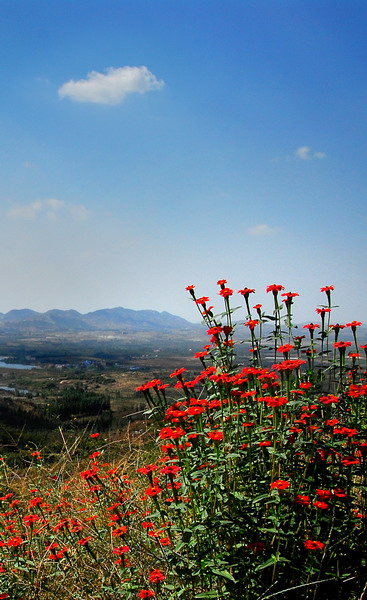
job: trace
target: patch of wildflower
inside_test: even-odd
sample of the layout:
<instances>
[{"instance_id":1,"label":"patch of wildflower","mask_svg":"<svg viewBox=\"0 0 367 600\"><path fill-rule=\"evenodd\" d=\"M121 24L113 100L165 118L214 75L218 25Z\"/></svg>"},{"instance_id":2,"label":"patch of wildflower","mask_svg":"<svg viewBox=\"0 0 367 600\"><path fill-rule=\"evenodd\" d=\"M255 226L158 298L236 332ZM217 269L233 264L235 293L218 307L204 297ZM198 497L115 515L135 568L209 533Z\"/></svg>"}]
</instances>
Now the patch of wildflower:
<instances>
[{"instance_id":1,"label":"patch of wildflower","mask_svg":"<svg viewBox=\"0 0 367 600\"><path fill-rule=\"evenodd\" d=\"M254 306L257 318L252 319L249 298L256 290L246 287L239 291L245 302L245 313L240 329L248 334L249 361L240 364L236 357L236 327L230 302L234 293L225 280L219 280L219 296L225 311L216 316L207 296L197 298L194 285L186 287L202 317L211 341L196 356L198 367L194 378L182 367L171 372L169 385L156 378L138 387L149 405L149 414L158 420L157 453L128 473L128 464L103 462L103 447L93 447L87 463L80 467L77 475L48 473L40 451L31 452L33 485L24 487L20 495L3 465L3 490L0 500L0 598L52 600L104 600L150 598L158 600L237 599L248 600L295 597L302 600L361 599L366 588L367 541L367 382L358 357L346 355L352 341L337 339L344 326L329 326L332 285L321 288L329 304L317 310L322 322L305 324L306 336L295 336L292 327L292 308L297 292L281 293L285 287L276 283L267 287L274 311L263 311L261 303ZM346 325L356 345L360 321L352 321ZM264 339L261 332L267 320L273 325L273 333ZM97 446L100 435L93 433L89 437ZM170 390L175 390L175 400L170 400ZM329 335L334 346L328 352Z\"/></svg>"}]
</instances>

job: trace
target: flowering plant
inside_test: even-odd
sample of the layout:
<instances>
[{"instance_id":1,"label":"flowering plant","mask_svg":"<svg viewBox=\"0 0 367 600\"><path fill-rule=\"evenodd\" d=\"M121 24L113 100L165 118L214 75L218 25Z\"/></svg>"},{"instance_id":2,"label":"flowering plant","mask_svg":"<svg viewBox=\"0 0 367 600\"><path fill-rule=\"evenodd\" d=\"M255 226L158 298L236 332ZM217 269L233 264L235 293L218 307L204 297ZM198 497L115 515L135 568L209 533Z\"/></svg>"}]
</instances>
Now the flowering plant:
<instances>
[{"instance_id":1,"label":"flowering plant","mask_svg":"<svg viewBox=\"0 0 367 600\"><path fill-rule=\"evenodd\" d=\"M338 340L342 325L330 325L332 285L321 289L328 301L318 313L321 322L304 325L309 337L293 335L292 308L296 293L286 292L280 284L267 287L274 304L268 315L258 303L251 309L250 298L256 291L248 287L240 290L246 313L242 323L233 323L232 290L223 279L217 283L225 310L216 316L207 296L196 297L194 285L187 288L206 325L211 341L196 356L200 367L192 373L180 367L171 373L170 383L155 379L139 386L150 407L150 414L158 419L157 450L149 455L149 462L137 467L137 482L122 471L127 465L103 463L100 449L91 453L89 466L75 478L62 475L38 478L36 488L20 499L9 490L0 499L3 504L0 550L3 556L1 597L28 600L61 597L98 600L144 598L160 600L249 599L361 600L367 591L367 468L366 372L357 337L360 321L352 321L345 326L353 340ZM236 328L246 332L250 360L242 364L238 361ZM266 321L274 325L270 337L262 334ZM39 474L42 458L39 452L34 458ZM5 481L10 482L4 465Z\"/></svg>"}]
</instances>

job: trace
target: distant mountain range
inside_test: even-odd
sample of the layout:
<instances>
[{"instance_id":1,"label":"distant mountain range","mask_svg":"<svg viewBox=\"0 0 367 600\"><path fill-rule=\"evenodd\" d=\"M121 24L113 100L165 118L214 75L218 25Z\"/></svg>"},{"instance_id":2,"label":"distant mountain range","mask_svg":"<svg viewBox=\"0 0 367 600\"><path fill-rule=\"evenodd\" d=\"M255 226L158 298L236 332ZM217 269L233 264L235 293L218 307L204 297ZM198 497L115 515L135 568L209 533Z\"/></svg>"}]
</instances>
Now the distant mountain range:
<instances>
[{"instance_id":1,"label":"distant mountain range","mask_svg":"<svg viewBox=\"0 0 367 600\"><path fill-rule=\"evenodd\" d=\"M119 307L108 309L103 309L83 314L75 310L59 310L55 309L42 313L28 309L12 310L4 314L0 313L0 333L23 333L62 332L114 331L130 333L135 332L149 332L154 331L167 332L175 330L190 330L197 329L197 326L178 316L173 315L167 312L160 312L152 310L135 310Z\"/></svg>"}]
</instances>

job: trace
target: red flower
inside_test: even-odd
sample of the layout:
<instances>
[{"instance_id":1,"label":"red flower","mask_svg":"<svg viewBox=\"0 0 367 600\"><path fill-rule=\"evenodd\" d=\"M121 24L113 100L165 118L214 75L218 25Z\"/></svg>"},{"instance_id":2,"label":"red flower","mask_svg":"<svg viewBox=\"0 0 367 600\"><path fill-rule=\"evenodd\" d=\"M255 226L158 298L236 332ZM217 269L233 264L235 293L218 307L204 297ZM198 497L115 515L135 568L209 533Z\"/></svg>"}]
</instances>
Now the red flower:
<instances>
[{"instance_id":1,"label":"red flower","mask_svg":"<svg viewBox=\"0 0 367 600\"><path fill-rule=\"evenodd\" d=\"M328 396L323 396L319 397L319 401L323 404L328 405L326 404L337 403L339 402L339 397L337 397L331 394L326 395Z\"/></svg>"},{"instance_id":2,"label":"red flower","mask_svg":"<svg viewBox=\"0 0 367 600\"><path fill-rule=\"evenodd\" d=\"M309 496L305 495L299 495L299 494L295 497L294 502L297 504L301 505L306 506L310 504L310 500Z\"/></svg>"},{"instance_id":3,"label":"red flower","mask_svg":"<svg viewBox=\"0 0 367 600\"><path fill-rule=\"evenodd\" d=\"M283 405L288 403L288 399L285 397L265 397L265 402L267 406L275 408Z\"/></svg>"},{"instance_id":4,"label":"red flower","mask_svg":"<svg viewBox=\"0 0 367 600\"><path fill-rule=\"evenodd\" d=\"M179 427L173 428L169 427L165 427L160 431L159 435L160 439L177 439L182 436L185 435L185 431L183 429Z\"/></svg>"},{"instance_id":5,"label":"red flower","mask_svg":"<svg viewBox=\"0 0 367 600\"><path fill-rule=\"evenodd\" d=\"M219 441L223 439L223 432L219 431L211 431L207 434L210 439L214 441Z\"/></svg>"},{"instance_id":6,"label":"red flower","mask_svg":"<svg viewBox=\"0 0 367 600\"><path fill-rule=\"evenodd\" d=\"M177 369L170 374L170 378L177 377L187 370L184 368L180 368L178 369Z\"/></svg>"},{"instance_id":7,"label":"red flower","mask_svg":"<svg viewBox=\"0 0 367 600\"><path fill-rule=\"evenodd\" d=\"M288 292L289 293L284 293L280 295L283 297L284 297L284 303L286 304L287 308L290 308L293 303L293 298L299 296L299 294L298 293L294 293Z\"/></svg>"},{"instance_id":8,"label":"red flower","mask_svg":"<svg viewBox=\"0 0 367 600\"><path fill-rule=\"evenodd\" d=\"M346 323L346 327L351 327L355 332L356 327L362 325L362 322L357 321L353 321L349 323Z\"/></svg>"},{"instance_id":9,"label":"red flower","mask_svg":"<svg viewBox=\"0 0 367 600\"><path fill-rule=\"evenodd\" d=\"M112 531L112 536L114 537L118 537L126 533L127 531L127 527L123 525L119 527Z\"/></svg>"},{"instance_id":10,"label":"red flower","mask_svg":"<svg viewBox=\"0 0 367 600\"><path fill-rule=\"evenodd\" d=\"M24 540L18 536L14 536L16 537L11 537L7 542L7 546L10 547L16 547L22 544Z\"/></svg>"},{"instance_id":11,"label":"red flower","mask_svg":"<svg viewBox=\"0 0 367 600\"><path fill-rule=\"evenodd\" d=\"M160 540L159 540L161 545L164 546L168 546L172 543L171 542L170 538L166 537L162 537L164 538L160 538Z\"/></svg>"},{"instance_id":12,"label":"red flower","mask_svg":"<svg viewBox=\"0 0 367 600\"><path fill-rule=\"evenodd\" d=\"M158 466L153 464L151 465L147 465L144 467L138 468L137 471L139 473L148 475L148 474L153 472L154 470L158 469Z\"/></svg>"},{"instance_id":13,"label":"red flower","mask_svg":"<svg viewBox=\"0 0 367 600\"><path fill-rule=\"evenodd\" d=\"M344 325L342 325L338 323L337 322L334 326L334 324L330 325L330 328L334 330L336 332L340 332L338 331L342 329L346 326Z\"/></svg>"},{"instance_id":14,"label":"red flower","mask_svg":"<svg viewBox=\"0 0 367 600\"><path fill-rule=\"evenodd\" d=\"M259 323L259 320L255 319L253 320L247 320L249 321L245 322L245 326L249 327L249 328L252 332Z\"/></svg>"},{"instance_id":15,"label":"red flower","mask_svg":"<svg viewBox=\"0 0 367 600\"><path fill-rule=\"evenodd\" d=\"M218 280L217 283L217 284L222 286L226 284L227 282L227 280L223 279L222 280Z\"/></svg>"},{"instance_id":16,"label":"red flower","mask_svg":"<svg viewBox=\"0 0 367 600\"><path fill-rule=\"evenodd\" d=\"M270 486L271 489L281 489L279 490L287 489L289 486L290 485L288 481L284 480L275 480Z\"/></svg>"},{"instance_id":17,"label":"red flower","mask_svg":"<svg viewBox=\"0 0 367 600\"><path fill-rule=\"evenodd\" d=\"M91 436L89 437L94 438L98 438L100 435L100 433L93 433L89 435Z\"/></svg>"},{"instance_id":18,"label":"red flower","mask_svg":"<svg viewBox=\"0 0 367 600\"><path fill-rule=\"evenodd\" d=\"M319 315L324 316L326 312L327 313L331 312L331 309L329 308L316 308L315 310Z\"/></svg>"},{"instance_id":19,"label":"red flower","mask_svg":"<svg viewBox=\"0 0 367 600\"><path fill-rule=\"evenodd\" d=\"M155 569L150 573L149 578L149 582L157 584L158 583L165 580L165 576L163 572L158 569Z\"/></svg>"},{"instance_id":20,"label":"red flower","mask_svg":"<svg viewBox=\"0 0 367 600\"><path fill-rule=\"evenodd\" d=\"M88 536L88 537L80 539L79 539L77 543L82 546L84 546L92 539L91 536Z\"/></svg>"},{"instance_id":21,"label":"red flower","mask_svg":"<svg viewBox=\"0 0 367 600\"><path fill-rule=\"evenodd\" d=\"M220 289L219 295L220 295L225 298L226 298L232 295L233 294L233 290L227 287Z\"/></svg>"},{"instance_id":22,"label":"red flower","mask_svg":"<svg viewBox=\"0 0 367 600\"><path fill-rule=\"evenodd\" d=\"M140 590L138 595L140 599L147 599L152 598L155 596L155 592L151 590Z\"/></svg>"},{"instance_id":23,"label":"red flower","mask_svg":"<svg viewBox=\"0 0 367 600\"><path fill-rule=\"evenodd\" d=\"M242 295L247 298L248 298L250 293L255 293L255 289L246 288L242 288L244 289L238 290L238 293Z\"/></svg>"},{"instance_id":24,"label":"red flower","mask_svg":"<svg viewBox=\"0 0 367 600\"><path fill-rule=\"evenodd\" d=\"M130 551L130 550L129 546L124 545L126 546L116 547L114 548L112 552L113 554L118 555L122 555Z\"/></svg>"},{"instance_id":25,"label":"red flower","mask_svg":"<svg viewBox=\"0 0 367 600\"><path fill-rule=\"evenodd\" d=\"M332 496L333 494L331 490L325 489L316 489L316 493L318 497L324 500L329 500Z\"/></svg>"},{"instance_id":26,"label":"red flower","mask_svg":"<svg viewBox=\"0 0 367 600\"><path fill-rule=\"evenodd\" d=\"M294 347L293 345L289 344L284 344L286 345L279 346L277 349L277 351L283 353L287 353L291 351Z\"/></svg>"},{"instance_id":27,"label":"red flower","mask_svg":"<svg viewBox=\"0 0 367 600\"><path fill-rule=\"evenodd\" d=\"M342 341L338 342L335 342L333 345L334 348L337 348L341 350L346 349L346 348L351 346L352 344L352 342L346 341Z\"/></svg>"},{"instance_id":28,"label":"red flower","mask_svg":"<svg viewBox=\"0 0 367 600\"><path fill-rule=\"evenodd\" d=\"M188 291L190 291L194 289L196 287L193 285L188 285L185 289Z\"/></svg>"},{"instance_id":29,"label":"red flower","mask_svg":"<svg viewBox=\"0 0 367 600\"><path fill-rule=\"evenodd\" d=\"M306 540L304 543L304 547L309 550L321 550L325 545L324 543L316 540Z\"/></svg>"},{"instance_id":30,"label":"red flower","mask_svg":"<svg viewBox=\"0 0 367 600\"><path fill-rule=\"evenodd\" d=\"M206 306L204 305L211 300L210 299L209 297L202 297L197 299L196 300L196 304L202 305Z\"/></svg>"},{"instance_id":31,"label":"red flower","mask_svg":"<svg viewBox=\"0 0 367 600\"><path fill-rule=\"evenodd\" d=\"M277 293L285 289L284 286L275 284L273 284L268 286L267 285L266 291L267 293L271 292L275 295L279 294Z\"/></svg>"},{"instance_id":32,"label":"red flower","mask_svg":"<svg viewBox=\"0 0 367 600\"><path fill-rule=\"evenodd\" d=\"M326 286L321 288L320 290L321 292L325 292L327 293L334 290L335 289L334 286L330 285L331 286Z\"/></svg>"},{"instance_id":33,"label":"red flower","mask_svg":"<svg viewBox=\"0 0 367 600\"><path fill-rule=\"evenodd\" d=\"M272 369L282 371L290 371L294 369L298 369L303 363L304 365L306 361L300 360L285 360L281 362L272 366Z\"/></svg>"},{"instance_id":34,"label":"red flower","mask_svg":"<svg viewBox=\"0 0 367 600\"><path fill-rule=\"evenodd\" d=\"M315 329L321 327L318 324L310 323L305 325L302 327L311 330L309 331L314 331Z\"/></svg>"},{"instance_id":35,"label":"red flower","mask_svg":"<svg viewBox=\"0 0 367 600\"><path fill-rule=\"evenodd\" d=\"M315 501L313 504L315 508L323 509L325 510L329 508L329 505L326 503L322 501Z\"/></svg>"}]
</instances>

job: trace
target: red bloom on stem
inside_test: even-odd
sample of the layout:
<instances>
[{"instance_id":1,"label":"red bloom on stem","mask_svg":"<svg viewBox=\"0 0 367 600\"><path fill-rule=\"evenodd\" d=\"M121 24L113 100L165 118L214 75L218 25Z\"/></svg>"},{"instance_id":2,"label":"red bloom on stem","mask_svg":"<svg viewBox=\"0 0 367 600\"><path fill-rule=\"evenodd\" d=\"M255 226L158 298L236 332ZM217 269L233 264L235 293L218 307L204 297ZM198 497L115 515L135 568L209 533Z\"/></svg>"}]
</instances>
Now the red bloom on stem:
<instances>
[{"instance_id":1,"label":"red bloom on stem","mask_svg":"<svg viewBox=\"0 0 367 600\"><path fill-rule=\"evenodd\" d=\"M271 489L281 489L279 490L287 489L289 486L290 485L288 481L279 479L279 480L274 481L270 486Z\"/></svg>"},{"instance_id":2,"label":"red bloom on stem","mask_svg":"<svg viewBox=\"0 0 367 600\"><path fill-rule=\"evenodd\" d=\"M194 289L196 287L193 285L188 285L185 289L188 291L190 291Z\"/></svg>"},{"instance_id":3,"label":"red bloom on stem","mask_svg":"<svg viewBox=\"0 0 367 600\"><path fill-rule=\"evenodd\" d=\"M159 540L161 545L164 546L168 546L172 543L171 542L170 538L166 537L162 537L164 538L160 538L160 540Z\"/></svg>"},{"instance_id":4,"label":"red bloom on stem","mask_svg":"<svg viewBox=\"0 0 367 600\"><path fill-rule=\"evenodd\" d=\"M202 297L197 299L196 300L196 304L203 305L205 306L208 301L209 303L210 299L209 297Z\"/></svg>"},{"instance_id":5,"label":"red bloom on stem","mask_svg":"<svg viewBox=\"0 0 367 600\"><path fill-rule=\"evenodd\" d=\"M158 469L158 466L154 464L150 465L146 465L145 467L138 468L137 471L139 473L147 475L150 473L151 473L157 469Z\"/></svg>"},{"instance_id":6,"label":"red bloom on stem","mask_svg":"<svg viewBox=\"0 0 367 600\"><path fill-rule=\"evenodd\" d=\"M320 550L324 548L325 544L322 542L315 540L306 540L304 543L304 547L309 550Z\"/></svg>"},{"instance_id":7,"label":"red bloom on stem","mask_svg":"<svg viewBox=\"0 0 367 600\"><path fill-rule=\"evenodd\" d=\"M313 503L314 507L325 510L329 508L329 505L326 503L322 501L316 501Z\"/></svg>"},{"instance_id":8,"label":"red bloom on stem","mask_svg":"<svg viewBox=\"0 0 367 600\"><path fill-rule=\"evenodd\" d=\"M170 378L177 377L187 370L184 368L180 368L178 369L177 369L173 372L170 374Z\"/></svg>"},{"instance_id":9,"label":"red bloom on stem","mask_svg":"<svg viewBox=\"0 0 367 600\"><path fill-rule=\"evenodd\" d=\"M289 353L294 347L293 345L289 344L284 344L286 345L279 346L277 349L278 352L283 353Z\"/></svg>"},{"instance_id":10,"label":"red bloom on stem","mask_svg":"<svg viewBox=\"0 0 367 600\"><path fill-rule=\"evenodd\" d=\"M152 590L140 590L138 595L140 599L144 600L147 599L152 598L155 596L155 592Z\"/></svg>"},{"instance_id":11,"label":"red bloom on stem","mask_svg":"<svg viewBox=\"0 0 367 600\"><path fill-rule=\"evenodd\" d=\"M326 286L321 288L320 290L321 292L325 292L327 293L331 291L334 291L334 286L330 285L331 286Z\"/></svg>"},{"instance_id":12,"label":"red bloom on stem","mask_svg":"<svg viewBox=\"0 0 367 600\"><path fill-rule=\"evenodd\" d=\"M223 432L219 431L211 431L207 434L210 439L214 441L221 441L223 438Z\"/></svg>"},{"instance_id":13,"label":"red bloom on stem","mask_svg":"<svg viewBox=\"0 0 367 600\"><path fill-rule=\"evenodd\" d=\"M327 500L331 498L332 496L332 492L331 490L323 489L316 489L316 493L318 497L324 500Z\"/></svg>"},{"instance_id":14,"label":"red bloom on stem","mask_svg":"<svg viewBox=\"0 0 367 600\"><path fill-rule=\"evenodd\" d=\"M112 552L113 554L121 556L122 555L129 552L130 550L129 546L125 545L126 546L116 547L114 548Z\"/></svg>"},{"instance_id":15,"label":"red bloom on stem","mask_svg":"<svg viewBox=\"0 0 367 600\"><path fill-rule=\"evenodd\" d=\"M303 363L304 365L306 361L300 360L285 360L277 364L273 365L272 364L272 369L282 371L290 371L294 369L298 369Z\"/></svg>"},{"instance_id":16,"label":"red bloom on stem","mask_svg":"<svg viewBox=\"0 0 367 600\"><path fill-rule=\"evenodd\" d=\"M275 295L279 294L277 293L285 289L284 286L275 284L273 284L268 286L267 285L266 291L267 293L271 292Z\"/></svg>"},{"instance_id":17,"label":"red bloom on stem","mask_svg":"<svg viewBox=\"0 0 367 600\"><path fill-rule=\"evenodd\" d=\"M288 399L284 396L282 397L265 397L265 402L267 406L271 407L276 408L288 403Z\"/></svg>"},{"instance_id":18,"label":"red bloom on stem","mask_svg":"<svg viewBox=\"0 0 367 600\"><path fill-rule=\"evenodd\" d=\"M156 584L165 580L165 576L164 573L157 568L152 571L149 576L149 582L154 583Z\"/></svg>"},{"instance_id":19,"label":"red bloom on stem","mask_svg":"<svg viewBox=\"0 0 367 600\"><path fill-rule=\"evenodd\" d=\"M318 313L317 314L321 315L321 317L325 315L325 313L327 313L331 312L331 309L329 308L317 308L314 310Z\"/></svg>"},{"instance_id":20,"label":"red bloom on stem","mask_svg":"<svg viewBox=\"0 0 367 600\"><path fill-rule=\"evenodd\" d=\"M362 322L357 321L353 321L349 323L346 323L346 327L350 327L355 331L357 326L361 326L362 324Z\"/></svg>"},{"instance_id":21,"label":"red bloom on stem","mask_svg":"<svg viewBox=\"0 0 367 600\"><path fill-rule=\"evenodd\" d=\"M325 396L320 396L319 399L320 403L324 404L325 405L333 403L338 403L339 401L339 397L334 396L336 395L329 394Z\"/></svg>"},{"instance_id":22,"label":"red bloom on stem","mask_svg":"<svg viewBox=\"0 0 367 600\"><path fill-rule=\"evenodd\" d=\"M259 320L255 319L251 320L247 320L249 321L245 322L245 326L249 327L249 328L252 332L259 323Z\"/></svg>"},{"instance_id":23,"label":"red bloom on stem","mask_svg":"<svg viewBox=\"0 0 367 600\"><path fill-rule=\"evenodd\" d=\"M127 531L127 527L123 525L119 527L112 531L112 536L114 537L118 537L125 534Z\"/></svg>"},{"instance_id":24,"label":"red bloom on stem","mask_svg":"<svg viewBox=\"0 0 367 600\"><path fill-rule=\"evenodd\" d=\"M309 331L313 331L321 326L317 325L319 324L310 323L303 326L303 328L305 328L309 330Z\"/></svg>"},{"instance_id":25,"label":"red bloom on stem","mask_svg":"<svg viewBox=\"0 0 367 600\"><path fill-rule=\"evenodd\" d=\"M218 280L217 283L218 285L222 286L226 284L227 282L227 280L223 279L222 280Z\"/></svg>"},{"instance_id":26,"label":"red bloom on stem","mask_svg":"<svg viewBox=\"0 0 367 600\"><path fill-rule=\"evenodd\" d=\"M226 298L232 295L233 294L233 290L227 287L225 287L221 289L219 293L222 297Z\"/></svg>"},{"instance_id":27,"label":"red bloom on stem","mask_svg":"<svg viewBox=\"0 0 367 600\"><path fill-rule=\"evenodd\" d=\"M82 538L77 541L78 544L82 546L83 546L87 545L90 540L92 539L91 536L87 536L86 538Z\"/></svg>"},{"instance_id":28,"label":"red bloom on stem","mask_svg":"<svg viewBox=\"0 0 367 600\"><path fill-rule=\"evenodd\" d=\"M301 495L297 494L294 500L295 503L303 506L307 506L310 505L310 500L309 496L305 495Z\"/></svg>"},{"instance_id":29,"label":"red bloom on stem","mask_svg":"<svg viewBox=\"0 0 367 600\"><path fill-rule=\"evenodd\" d=\"M89 435L91 436L89 437L94 438L98 438L100 435L100 433L93 433Z\"/></svg>"},{"instance_id":30,"label":"red bloom on stem","mask_svg":"<svg viewBox=\"0 0 367 600\"><path fill-rule=\"evenodd\" d=\"M173 428L169 427L165 427L160 431L159 435L160 439L177 439L182 436L185 435L185 431L182 428L178 427Z\"/></svg>"},{"instance_id":31,"label":"red bloom on stem","mask_svg":"<svg viewBox=\"0 0 367 600\"><path fill-rule=\"evenodd\" d=\"M335 342L333 345L334 348L337 348L341 350L345 349L351 346L352 344L352 342L346 341L341 341L339 342Z\"/></svg>"},{"instance_id":32,"label":"red bloom on stem","mask_svg":"<svg viewBox=\"0 0 367 600\"><path fill-rule=\"evenodd\" d=\"M238 290L238 293L242 295L247 298L249 297L249 294L254 293L255 293L255 289L246 288L242 288L244 289Z\"/></svg>"},{"instance_id":33,"label":"red bloom on stem","mask_svg":"<svg viewBox=\"0 0 367 600\"><path fill-rule=\"evenodd\" d=\"M284 293L280 295L283 297L284 297L284 302L288 309L290 308L293 303L293 298L294 298L300 295L297 293L287 292L289 293Z\"/></svg>"}]
</instances>

